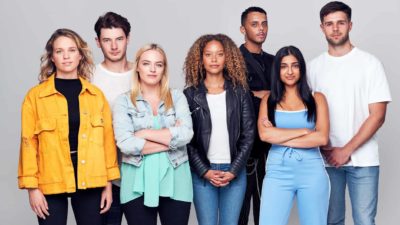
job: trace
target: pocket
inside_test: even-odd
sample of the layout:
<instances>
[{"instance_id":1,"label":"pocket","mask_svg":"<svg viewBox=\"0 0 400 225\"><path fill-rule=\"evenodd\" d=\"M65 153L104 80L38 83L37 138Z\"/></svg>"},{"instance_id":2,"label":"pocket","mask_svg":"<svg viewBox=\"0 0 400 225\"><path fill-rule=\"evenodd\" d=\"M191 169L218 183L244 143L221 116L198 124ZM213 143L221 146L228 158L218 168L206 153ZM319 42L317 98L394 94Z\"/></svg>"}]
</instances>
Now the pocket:
<instances>
[{"instance_id":1,"label":"pocket","mask_svg":"<svg viewBox=\"0 0 400 225\"><path fill-rule=\"evenodd\" d=\"M96 115L94 115L90 118L91 130L91 136L90 140L99 145L103 145L104 141L104 119L102 115L100 114Z\"/></svg>"},{"instance_id":2,"label":"pocket","mask_svg":"<svg viewBox=\"0 0 400 225\"><path fill-rule=\"evenodd\" d=\"M56 119L54 118L50 118L46 119L42 119L37 122L35 129L34 134L39 135L43 132L51 132L55 130L56 128Z\"/></svg>"},{"instance_id":3,"label":"pocket","mask_svg":"<svg viewBox=\"0 0 400 225\"><path fill-rule=\"evenodd\" d=\"M147 123L146 116L145 112L139 112L135 110L130 110L129 109L128 114L131 118L134 128L135 131L143 129L147 129L148 128Z\"/></svg>"}]
</instances>

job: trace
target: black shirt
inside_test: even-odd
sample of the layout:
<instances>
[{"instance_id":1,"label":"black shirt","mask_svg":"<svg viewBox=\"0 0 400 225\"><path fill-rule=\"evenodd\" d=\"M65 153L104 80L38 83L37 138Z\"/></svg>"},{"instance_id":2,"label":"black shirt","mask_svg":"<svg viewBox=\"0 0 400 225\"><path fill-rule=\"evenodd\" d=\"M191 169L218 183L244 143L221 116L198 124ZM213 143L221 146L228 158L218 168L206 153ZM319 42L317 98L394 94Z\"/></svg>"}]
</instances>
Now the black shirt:
<instances>
[{"instance_id":1,"label":"black shirt","mask_svg":"<svg viewBox=\"0 0 400 225\"><path fill-rule=\"evenodd\" d=\"M271 79L272 65L274 60L274 56L263 51L259 54L249 52L243 44L240 46L240 50L244 58L246 64L247 72L247 80L250 91L270 90L271 86ZM251 157L256 158L264 157L266 152L270 147L270 145L260 140L258 135L255 135L255 138L252 152L251 153ZM258 116L261 100L260 98L256 97L252 93L252 97L256 119Z\"/></svg>"},{"instance_id":2,"label":"black shirt","mask_svg":"<svg viewBox=\"0 0 400 225\"><path fill-rule=\"evenodd\" d=\"M60 92L66 98L68 107L68 112L69 134L69 138L70 150L76 151L78 148L78 135L80 123L79 96L82 89L82 85L79 79L63 79L55 78L55 84L56 90Z\"/></svg>"}]
</instances>

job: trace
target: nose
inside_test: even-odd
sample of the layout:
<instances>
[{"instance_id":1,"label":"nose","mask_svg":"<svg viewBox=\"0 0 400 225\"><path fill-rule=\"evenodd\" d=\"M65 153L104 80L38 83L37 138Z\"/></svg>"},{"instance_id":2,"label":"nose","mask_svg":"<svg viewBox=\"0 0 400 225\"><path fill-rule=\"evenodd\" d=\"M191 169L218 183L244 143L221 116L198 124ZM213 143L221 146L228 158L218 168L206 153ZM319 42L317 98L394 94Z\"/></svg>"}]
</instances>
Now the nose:
<instances>
[{"instance_id":1,"label":"nose","mask_svg":"<svg viewBox=\"0 0 400 225\"><path fill-rule=\"evenodd\" d=\"M336 31L338 30L338 25L337 24L333 24L333 30Z\"/></svg>"},{"instance_id":2,"label":"nose","mask_svg":"<svg viewBox=\"0 0 400 225\"><path fill-rule=\"evenodd\" d=\"M69 52L67 51L65 51L63 55L64 60L65 59L67 59L71 56L69 56Z\"/></svg>"},{"instance_id":3,"label":"nose","mask_svg":"<svg viewBox=\"0 0 400 225\"><path fill-rule=\"evenodd\" d=\"M216 62L217 60L217 58L215 54L213 54L211 58L212 63L213 62Z\"/></svg>"},{"instance_id":4,"label":"nose","mask_svg":"<svg viewBox=\"0 0 400 225\"><path fill-rule=\"evenodd\" d=\"M111 49L114 49L112 50L117 49L118 46L117 45L116 41L114 40L112 41L111 42Z\"/></svg>"},{"instance_id":5,"label":"nose","mask_svg":"<svg viewBox=\"0 0 400 225\"><path fill-rule=\"evenodd\" d=\"M288 69L287 73L289 74L293 74L293 70L291 66L289 66Z\"/></svg>"},{"instance_id":6,"label":"nose","mask_svg":"<svg viewBox=\"0 0 400 225\"><path fill-rule=\"evenodd\" d=\"M151 64L150 67L150 72L155 72L156 70L156 65L155 64Z\"/></svg>"}]
</instances>

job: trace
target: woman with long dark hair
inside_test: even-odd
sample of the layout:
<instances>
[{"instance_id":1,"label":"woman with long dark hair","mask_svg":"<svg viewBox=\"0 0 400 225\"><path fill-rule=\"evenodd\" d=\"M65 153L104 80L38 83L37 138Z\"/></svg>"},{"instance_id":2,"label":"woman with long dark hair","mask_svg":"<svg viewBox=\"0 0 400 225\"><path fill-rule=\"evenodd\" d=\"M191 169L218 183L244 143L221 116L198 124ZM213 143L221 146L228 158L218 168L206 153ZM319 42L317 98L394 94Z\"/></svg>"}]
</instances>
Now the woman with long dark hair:
<instances>
[{"instance_id":1,"label":"woman with long dark hair","mask_svg":"<svg viewBox=\"0 0 400 225\"><path fill-rule=\"evenodd\" d=\"M204 35L197 39L188 52L184 67L187 87L184 91L189 103L194 127L194 136L188 147L190 165L192 170L194 197L194 203L198 221L200 225L237 225L240 212L246 188L245 164L250 153L255 133L255 118L252 104L246 81L244 60L239 50L230 38L222 34Z\"/></svg>"},{"instance_id":2,"label":"woman with long dark hair","mask_svg":"<svg viewBox=\"0 0 400 225\"><path fill-rule=\"evenodd\" d=\"M262 99L258 121L259 135L262 140L272 144L267 160L266 173L263 184L262 199L260 214L260 225L283 225L287 224L294 198L296 196L301 225L317 225L326 224L329 196L329 179L326 173L323 160L318 147L328 143L329 124L328 109L324 95L318 92L312 93L307 83L305 61L300 50L292 46L280 48L275 57L271 79L271 92Z\"/></svg>"},{"instance_id":3,"label":"woman with long dark hair","mask_svg":"<svg viewBox=\"0 0 400 225\"><path fill-rule=\"evenodd\" d=\"M62 225L67 223L68 203L70 197L77 225L102 225L101 214L109 210L112 200L111 181L119 178L116 149L112 127L111 113L107 102L102 92L88 81L92 73L93 63L90 51L85 41L74 31L67 29L58 29L52 34L45 47L46 51L41 59L41 71L39 77L40 84L32 88L25 97L22 107L22 135L18 175L19 187L28 190L31 208L37 215L40 225Z\"/></svg>"}]
</instances>

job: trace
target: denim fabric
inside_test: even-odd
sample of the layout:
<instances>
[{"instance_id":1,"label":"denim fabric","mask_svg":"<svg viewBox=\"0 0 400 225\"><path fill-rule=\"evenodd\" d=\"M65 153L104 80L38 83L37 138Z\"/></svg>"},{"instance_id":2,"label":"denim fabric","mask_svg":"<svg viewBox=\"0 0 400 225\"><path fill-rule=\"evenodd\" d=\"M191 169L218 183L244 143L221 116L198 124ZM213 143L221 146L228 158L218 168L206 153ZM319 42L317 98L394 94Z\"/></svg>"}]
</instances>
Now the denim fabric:
<instances>
[{"instance_id":1,"label":"denim fabric","mask_svg":"<svg viewBox=\"0 0 400 225\"><path fill-rule=\"evenodd\" d=\"M345 225L345 193L346 185L348 186L349 194L351 201L353 221L354 221L354 225L375 225L375 218L377 210L379 174L379 166L363 167L344 166L339 168L329 167L326 168L330 178L331 184L331 193L328 217L328 225Z\"/></svg>"},{"instance_id":2,"label":"denim fabric","mask_svg":"<svg viewBox=\"0 0 400 225\"><path fill-rule=\"evenodd\" d=\"M141 151L145 143L144 139L134 136L134 133L139 130L151 128L153 123L153 113L150 104L141 97L143 96L138 96L136 100L136 106L134 106L130 98L130 93L128 92L119 96L115 101L113 109L113 123L116 142L122 154L122 162L128 163L139 167L143 158ZM161 127L170 129L172 137L169 148L168 155L170 161L174 168L178 167L179 165L188 160L186 145L191 139L193 135L191 116L186 98L182 92L177 90L171 90L172 99L174 103L173 108L166 110L163 100L160 104L157 112L161 119ZM179 126L174 126L178 120L180 122Z\"/></svg>"},{"instance_id":3,"label":"denim fabric","mask_svg":"<svg viewBox=\"0 0 400 225\"><path fill-rule=\"evenodd\" d=\"M208 181L200 177L193 171L192 174L194 197L194 202L197 218L199 225L237 225L243 200L244 198L246 187L246 178L245 167L238 174L238 176L234 179L225 187L215 187ZM211 169L225 171L229 171L230 164L211 164Z\"/></svg>"}]
</instances>

